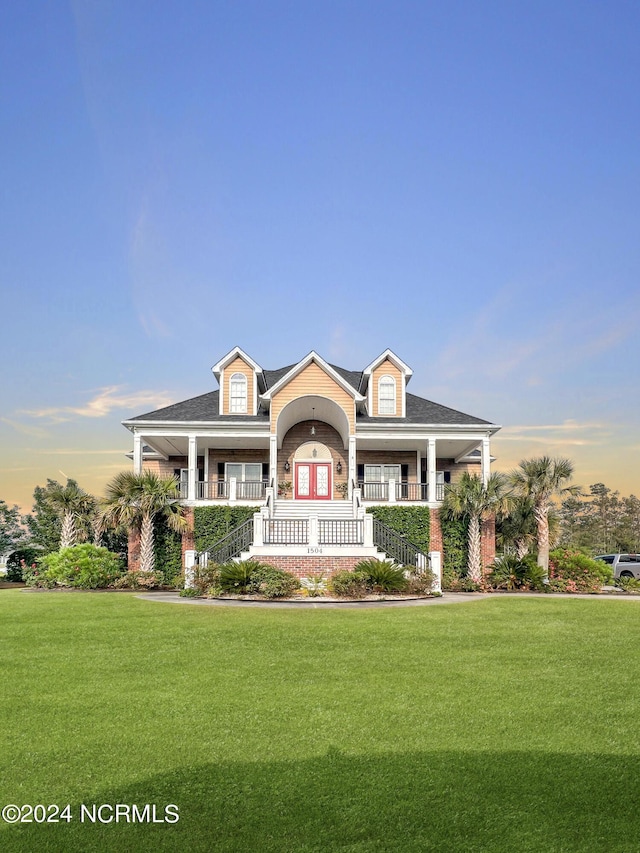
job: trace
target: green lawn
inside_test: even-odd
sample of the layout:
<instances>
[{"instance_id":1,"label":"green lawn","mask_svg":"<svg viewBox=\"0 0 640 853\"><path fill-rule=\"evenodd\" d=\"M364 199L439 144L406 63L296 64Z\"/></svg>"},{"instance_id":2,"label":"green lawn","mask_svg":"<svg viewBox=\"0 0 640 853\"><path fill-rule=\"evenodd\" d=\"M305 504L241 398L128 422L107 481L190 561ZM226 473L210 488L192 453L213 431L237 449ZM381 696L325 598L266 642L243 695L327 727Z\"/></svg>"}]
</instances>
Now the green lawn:
<instances>
[{"instance_id":1,"label":"green lawn","mask_svg":"<svg viewBox=\"0 0 640 853\"><path fill-rule=\"evenodd\" d=\"M282 610L225 608L153 603L126 594L34 593L1 590L0 599L1 670L0 803L71 804L72 823L9 826L0 822L0 849L10 851L423 851L640 851L640 730L638 726L640 679L640 603L634 600L495 598L463 604L375 610ZM177 804L181 816L177 824L92 824L79 821L80 804L157 804Z\"/></svg>"}]
</instances>

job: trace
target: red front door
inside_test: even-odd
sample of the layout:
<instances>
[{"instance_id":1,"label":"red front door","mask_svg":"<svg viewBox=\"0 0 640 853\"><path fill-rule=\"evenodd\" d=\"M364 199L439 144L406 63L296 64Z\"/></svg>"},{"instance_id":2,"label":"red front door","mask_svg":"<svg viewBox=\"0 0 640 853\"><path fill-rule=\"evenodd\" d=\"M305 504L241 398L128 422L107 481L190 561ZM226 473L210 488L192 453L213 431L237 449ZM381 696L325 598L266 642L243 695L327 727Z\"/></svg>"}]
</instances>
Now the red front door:
<instances>
[{"instance_id":1,"label":"red front door","mask_svg":"<svg viewBox=\"0 0 640 853\"><path fill-rule=\"evenodd\" d=\"M331 464L318 462L301 462L296 464L296 499L303 499L314 500L323 499L331 500Z\"/></svg>"}]
</instances>

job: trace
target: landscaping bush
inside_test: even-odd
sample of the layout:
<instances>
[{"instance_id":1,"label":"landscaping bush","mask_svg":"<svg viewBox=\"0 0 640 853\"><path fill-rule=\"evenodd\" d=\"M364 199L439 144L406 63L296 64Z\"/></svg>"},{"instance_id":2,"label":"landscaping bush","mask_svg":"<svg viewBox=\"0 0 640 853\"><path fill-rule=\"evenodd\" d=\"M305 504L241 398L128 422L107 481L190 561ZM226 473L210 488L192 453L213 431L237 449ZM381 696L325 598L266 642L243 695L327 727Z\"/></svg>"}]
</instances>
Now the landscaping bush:
<instances>
[{"instance_id":1,"label":"landscaping bush","mask_svg":"<svg viewBox=\"0 0 640 853\"><path fill-rule=\"evenodd\" d=\"M634 577L620 577L615 579L615 585L624 592L636 594L640 594L640 580Z\"/></svg>"},{"instance_id":2,"label":"landscaping bush","mask_svg":"<svg viewBox=\"0 0 640 853\"><path fill-rule=\"evenodd\" d=\"M153 571L155 572L130 570L114 581L113 586L116 589L130 589L135 590L159 588L165 585L164 574L160 571Z\"/></svg>"},{"instance_id":3,"label":"landscaping bush","mask_svg":"<svg viewBox=\"0 0 640 853\"><path fill-rule=\"evenodd\" d=\"M548 589L552 592L571 592L594 593L600 592L603 584L612 583L612 571L610 566L603 561L595 560L580 552L567 549L556 549L549 554L549 582Z\"/></svg>"},{"instance_id":4,"label":"landscaping bush","mask_svg":"<svg viewBox=\"0 0 640 853\"><path fill-rule=\"evenodd\" d=\"M356 564L354 571L365 575L367 579L367 587L375 592L385 593L400 592L405 590L407 586L407 581L404 568L396 563L392 563L385 561L381 561L374 559L363 560Z\"/></svg>"},{"instance_id":5,"label":"landscaping bush","mask_svg":"<svg viewBox=\"0 0 640 853\"><path fill-rule=\"evenodd\" d=\"M219 595L222 591L220 580L220 566L216 564L212 564L205 566L196 565L193 569L193 583L192 587L198 595Z\"/></svg>"},{"instance_id":6,"label":"landscaping bush","mask_svg":"<svg viewBox=\"0 0 640 853\"><path fill-rule=\"evenodd\" d=\"M254 561L248 561L239 563L232 562L219 566L219 583L222 591L240 594L246 594L251 572L259 564Z\"/></svg>"},{"instance_id":7,"label":"landscaping bush","mask_svg":"<svg viewBox=\"0 0 640 853\"><path fill-rule=\"evenodd\" d=\"M37 561L43 554L42 549L26 547L15 551L8 557L5 580L9 582L22 582L24 579L23 575L25 571L29 572L35 569Z\"/></svg>"},{"instance_id":8,"label":"landscaping bush","mask_svg":"<svg viewBox=\"0 0 640 853\"><path fill-rule=\"evenodd\" d=\"M262 564L252 569L247 587L247 592L258 594L270 599L291 596L299 587L299 580L292 574L273 566Z\"/></svg>"},{"instance_id":9,"label":"landscaping bush","mask_svg":"<svg viewBox=\"0 0 640 853\"><path fill-rule=\"evenodd\" d=\"M363 572L343 570L334 574L329 582L329 589L335 595L339 597L357 598L365 596L369 591L368 575Z\"/></svg>"},{"instance_id":10,"label":"landscaping bush","mask_svg":"<svg viewBox=\"0 0 640 853\"><path fill-rule=\"evenodd\" d=\"M27 585L50 588L57 586L86 589L105 588L113 584L123 573L119 556L103 548L87 543L82 543L47 555L40 560L39 564L34 570L27 573Z\"/></svg>"},{"instance_id":11,"label":"landscaping bush","mask_svg":"<svg viewBox=\"0 0 640 853\"><path fill-rule=\"evenodd\" d=\"M417 595L428 595L432 594L432 589L434 578L433 574L429 569L421 572L412 572L407 579L407 585L405 590L408 594Z\"/></svg>"},{"instance_id":12,"label":"landscaping bush","mask_svg":"<svg viewBox=\"0 0 640 853\"><path fill-rule=\"evenodd\" d=\"M504 555L497 558L491 567L491 571L487 579L489 584L495 589L520 590L535 590L542 591L544 587L544 572L537 564L535 557L528 555L521 559L516 555Z\"/></svg>"}]
</instances>

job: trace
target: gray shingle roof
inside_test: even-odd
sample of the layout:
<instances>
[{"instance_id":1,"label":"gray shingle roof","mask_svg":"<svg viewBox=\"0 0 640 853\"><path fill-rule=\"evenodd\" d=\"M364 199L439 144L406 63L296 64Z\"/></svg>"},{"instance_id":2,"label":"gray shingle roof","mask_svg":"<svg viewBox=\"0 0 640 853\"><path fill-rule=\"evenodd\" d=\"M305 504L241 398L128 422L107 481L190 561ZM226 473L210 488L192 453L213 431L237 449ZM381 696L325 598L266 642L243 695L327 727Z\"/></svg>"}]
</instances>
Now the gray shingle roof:
<instances>
[{"instance_id":1,"label":"gray shingle roof","mask_svg":"<svg viewBox=\"0 0 640 853\"><path fill-rule=\"evenodd\" d=\"M129 419L133 421L206 422L242 421L247 422L267 422L269 417L268 412L262 410L256 415L218 415L219 391L217 390ZM403 423L451 425L490 424L490 422L411 394L406 393L406 418L393 417L388 419L361 414L357 414L357 423L368 423L397 425ZM267 390L271 387L292 369L295 364L276 370L265 370L263 374ZM357 391L363 375L361 371L350 371L334 365L330 365Z\"/></svg>"},{"instance_id":2,"label":"gray shingle roof","mask_svg":"<svg viewBox=\"0 0 640 853\"><path fill-rule=\"evenodd\" d=\"M357 416L357 423L372 423L381 424L386 422L390 424L407 423L432 424L445 425L490 424L491 422L475 417L406 392L406 417L402 418L395 417L386 419L378 416L374 417L362 414Z\"/></svg>"}]
</instances>

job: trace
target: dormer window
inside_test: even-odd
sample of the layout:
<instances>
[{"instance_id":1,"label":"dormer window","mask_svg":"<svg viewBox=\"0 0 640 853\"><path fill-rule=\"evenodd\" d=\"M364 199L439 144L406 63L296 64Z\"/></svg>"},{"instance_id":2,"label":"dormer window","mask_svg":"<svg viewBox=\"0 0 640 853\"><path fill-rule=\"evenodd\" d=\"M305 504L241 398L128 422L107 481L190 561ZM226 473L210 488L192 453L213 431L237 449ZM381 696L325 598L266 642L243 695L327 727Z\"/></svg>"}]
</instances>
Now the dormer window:
<instances>
[{"instance_id":1,"label":"dormer window","mask_svg":"<svg viewBox=\"0 0 640 853\"><path fill-rule=\"evenodd\" d=\"M230 413L238 413L247 414L247 379L245 375L240 373L233 373L230 379Z\"/></svg>"},{"instance_id":2,"label":"dormer window","mask_svg":"<svg viewBox=\"0 0 640 853\"><path fill-rule=\"evenodd\" d=\"M396 382L393 376L388 375L384 375L379 379L378 398L378 415L389 414L396 415Z\"/></svg>"}]
</instances>

